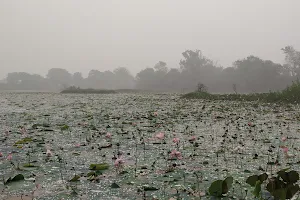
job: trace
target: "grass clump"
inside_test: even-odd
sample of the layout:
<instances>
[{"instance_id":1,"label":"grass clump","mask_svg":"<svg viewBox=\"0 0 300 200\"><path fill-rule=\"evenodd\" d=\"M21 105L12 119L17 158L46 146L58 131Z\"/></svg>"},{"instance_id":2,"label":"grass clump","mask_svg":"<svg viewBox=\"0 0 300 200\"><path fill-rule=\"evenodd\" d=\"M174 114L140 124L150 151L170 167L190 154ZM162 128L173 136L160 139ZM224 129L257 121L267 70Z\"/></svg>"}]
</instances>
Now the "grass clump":
<instances>
[{"instance_id":1,"label":"grass clump","mask_svg":"<svg viewBox=\"0 0 300 200\"><path fill-rule=\"evenodd\" d=\"M220 100L241 101L253 101L266 102L273 103L277 102L286 103L300 103L300 81L298 80L293 82L290 86L281 91L275 92L270 91L269 93L262 93L240 94L211 94L207 92L203 91L199 92L198 91L189 93L182 96L182 98L191 99L197 99L216 100Z\"/></svg>"},{"instance_id":2,"label":"grass clump","mask_svg":"<svg viewBox=\"0 0 300 200\"><path fill-rule=\"evenodd\" d=\"M62 91L61 92L61 93L68 94L113 94L117 92L113 90L97 89L90 89L92 88L86 89L82 89L78 87L72 86Z\"/></svg>"}]
</instances>

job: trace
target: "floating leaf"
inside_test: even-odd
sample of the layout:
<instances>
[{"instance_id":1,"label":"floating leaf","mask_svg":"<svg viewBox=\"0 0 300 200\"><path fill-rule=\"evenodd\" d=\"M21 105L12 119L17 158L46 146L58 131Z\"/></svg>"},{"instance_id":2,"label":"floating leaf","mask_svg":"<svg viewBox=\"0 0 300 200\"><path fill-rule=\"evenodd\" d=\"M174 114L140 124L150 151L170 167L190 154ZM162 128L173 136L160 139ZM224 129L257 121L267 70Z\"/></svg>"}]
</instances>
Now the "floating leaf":
<instances>
[{"instance_id":1,"label":"floating leaf","mask_svg":"<svg viewBox=\"0 0 300 200\"><path fill-rule=\"evenodd\" d=\"M299 191L300 191L299 185L295 185L291 184L287 186L286 198L290 199Z\"/></svg>"},{"instance_id":2,"label":"floating leaf","mask_svg":"<svg viewBox=\"0 0 300 200\"><path fill-rule=\"evenodd\" d=\"M276 190L271 194L276 198L274 199L285 200L286 198L286 189L285 188L281 188Z\"/></svg>"},{"instance_id":3,"label":"floating leaf","mask_svg":"<svg viewBox=\"0 0 300 200\"><path fill-rule=\"evenodd\" d=\"M24 139L17 141L14 145L14 146L18 146L19 145L28 143L33 141L32 138L24 138Z\"/></svg>"},{"instance_id":4,"label":"floating leaf","mask_svg":"<svg viewBox=\"0 0 300 200\"><path fill-rule=\"evenodd\" d=\"M156 191L160 189L154 187L148 186L144 186L144 191Z\"/></svg>"},{"instance_id":5,"label":"floating leaf","mask_svg":"<svg viewBox=\"0 0 300 200\"><path fill-rule=\"evenodd\" d=\"M294 171L287 172L283 171L279 171L278 173L279 177L281 177L282 178L284 182L291 183L295 183L299 180L299 176L298 172Z\"/></svg>"},{"instance_id":6,"label":"floating leaf","mask_svg":"<svg viewBox=\"0 0 300 200\"><path fill-rule=\"evenodd\" d=\"M114 182L113 184L112 182L111 188L117 189L115 188L120 188L120 186Z\"/></svg>"},{"instance_id":7,"label":"floating leaf","mask_svg":"<svg viewBox=\"0 0 300 200\"><path fill-rule=\"evenodd\" d=\"M227 193L228 191L232 186L233 181L233 177L228 177L223 181L226 183L226 188L227 186L226 192L224 188L225 186L223 186L223 191L222 189L223 194Z\"/></svg>"},{"instance_id":8,"label":"floating leaf","mask_svg":"<svg viewBox=\"0 0 300 200\"><path fill-rule=\"evenodd\" d=\"M36 166L30 163L31 164L27 163L22 166L28 168L39 167L37 166Z\"/></svg>"},{"instance_id":9,"label":"floating leaf","mask_svg":"<svg viewBox=\"0 0 300 200\"><path fill-rule=\"evenodd\" d=\"M75 175L70 181L71 182L75 182L79 180L80 178L80 176L79 175Z\"/></svg>"},{"instance_id":10,"label":"floating leaf","mask_svg":"<svg viewBox=\"0 0 300 200\"><path fill-rule=\"evenodd\" d=\"M268 175L265 173L264 173L260 175L259 174L258 178L262 184L266 179L267 181Z\"/></svg>"},{"instance_id":11,"label":"floating leaf","mask_svg":"<svg viewBox=\"0 0 300 200\"><path fill-rule=\"evenodd\" d=\"M7 184L8 184L12 182L16 182L19 181L24 180L24 176L21 174L19 174L13 177L14 178L9 177L8 180L4 183Z\"/></svg>"},{"instance_id":12,"label":"floating leaf","mask_svg":"<svg viewBox=\"0 0 300 200\"><path fill-rule=\"evenodd\" d=\"M209 191L210 195L218 197L221 197L222 196L223 186L223 180L216 180L218 181L214 181L209 188Z\"/></svg>"},{"instance_id":13,"label":"floating leaf","mask_svg":"<svg viewBox=\"0 0 300 200\"><path fill-rule=\"evenodd\" d=\"M69 126L68 125L64 125L62 126L61 127L61 131L68 130L69 128Z\"/></svg>"},{"instance_id":14,"label":"floating leaf","mask_svg":"<svg viewBox=\"0 0 300 200\"><path fill-rule=\"evenodd\" d=\"M109 165L106 163L103 163L99 164L91 164L89 168L91 170L105 170L109 168Z\"/></svg>"},{"instance_id":15,"label":"floating leaf","mask_svg":"<svg viewBox=\"0 0 300 200\"><path fill-rule=\"evenodd\" d=\"M256 182L255 187L253 193L253 194L255 197L259 197L260 195L261 190L261 186L262 182L259 180L257 181Z\"/></svg>"}]
</instances>

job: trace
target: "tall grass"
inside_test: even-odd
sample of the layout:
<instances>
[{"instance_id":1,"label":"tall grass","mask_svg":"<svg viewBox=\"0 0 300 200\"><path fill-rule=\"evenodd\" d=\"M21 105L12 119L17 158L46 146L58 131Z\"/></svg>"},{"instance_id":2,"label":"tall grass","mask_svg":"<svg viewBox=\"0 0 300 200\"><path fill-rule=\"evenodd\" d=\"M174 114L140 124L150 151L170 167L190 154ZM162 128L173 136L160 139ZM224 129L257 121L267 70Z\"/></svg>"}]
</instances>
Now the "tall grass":
<instances>
[{"instance_id":1,"label":"tall grass","mask_svg":"<svg viewBox=\"0 0 300 200\"><path fill-rule=\"evenodd\" d=\"M287 86L284 90L275 92L270 91L269 93L262 93L240 94L211 94L207 92L194 92L183 95L182 98L191 99L198 99L219 100L225 100L246 101L252 101L273 102L294 103L300 103L300 81L298 80L293 82L290 86Z\"/></svg>"},{"instance_id":2,"label":"tall grass","mask_svg":"<svg viewBox=\"0 0 300 200\"><path fill-rule=\"evenodd\" d=\"M82 89L78 87L77 87L72 86L62 91L61 92L61 93L72 94L112 94L117 92L113 90L96 89Z\"/></svg>"}]
</instances>

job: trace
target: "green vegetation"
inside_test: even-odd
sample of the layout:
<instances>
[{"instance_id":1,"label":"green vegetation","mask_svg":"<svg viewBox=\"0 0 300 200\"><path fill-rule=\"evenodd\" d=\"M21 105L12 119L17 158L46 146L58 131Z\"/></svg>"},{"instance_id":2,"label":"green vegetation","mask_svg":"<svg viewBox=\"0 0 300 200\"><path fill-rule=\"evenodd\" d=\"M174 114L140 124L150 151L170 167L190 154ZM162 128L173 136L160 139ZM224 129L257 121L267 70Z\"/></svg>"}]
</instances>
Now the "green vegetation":
<instances>
[{"instance_id":1,"label":"green vegetation","mask_svg":"<svg viewBox=\"0 0 300 200\"><path fill-rule=\"evenodd\" d=\"M0 199L8 199L13 195L30 197L30 199L88 199L92 200L117 198L126 200L139 199L147 200L152 199L199 199L203 200L216 199L224 200L235 199L247 199L274 200L297 199L300 193L299 166L300 162L299 113L299 106L294 104L283 106L278 103L263 103L252 101L187 100L175 93L136 94L98 95L80 95L4 93L2 97L5 101L0 109L4 119L0 126L0 140L2 145L0 149L0 170L1 174L0 189ZM198 92L206 96L204 84L198 83ZM296 83L284 92L296 93Z\"/></svg>"},{"instance_id":2,"label":"green vegetation","mask_svg":"<svg viewBox=\"0 0 300 200\"><path fill-rule=\"evenodd\" d=\"M113 90L99 89L90 89L92 88L86 89L82 89L78 87L72 86L60 92L62 93L69 94L67 93L71 94L69 93L73 94L71 93L78 94L113 94L117 92Z\"/></svg>"},{"instance_id":3,"label":"green vegetation","mask_svg":"<svg viewBox=\"0 0 300 200\"><path fill-rule=\"evenodd\" d=\"M293 103L300 103L300 82L298 79L285 89L281 91L276 92L262 93L240 94L213 94L206 92L193 92L183 95L182 98L191 99L197 99L216 100L222 100L243 101L257 101L273 103L271 102Z\"/></svg>"}]
</instances>

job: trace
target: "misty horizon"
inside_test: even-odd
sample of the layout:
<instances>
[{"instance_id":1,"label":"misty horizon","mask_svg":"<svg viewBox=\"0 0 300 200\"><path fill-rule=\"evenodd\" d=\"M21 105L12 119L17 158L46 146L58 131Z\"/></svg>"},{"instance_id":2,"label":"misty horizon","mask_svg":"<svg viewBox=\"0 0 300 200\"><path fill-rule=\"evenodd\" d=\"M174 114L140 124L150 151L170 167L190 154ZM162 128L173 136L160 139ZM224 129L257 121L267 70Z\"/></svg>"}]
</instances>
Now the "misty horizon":
<instances>
[{"instance_id":1,"label":"misty horizon","mask_svg":"<svg viewBox=\"0 0 300 200\"><path fill-rule=\"evenodd\" d=\"M168 0L161 1L155 0L142 2L136 0L120 1L72 1L68 0L56 1L43 1L31 0L18 2L5 0L0 2L0 22L1 26L0 39L1 44L0 49L1 56L0 63L0 79L5 78L7 73L14 72L25 72L46 75L50 68L63 68L72 73L82 72L84 77L87 77L89 71L93 69L101 71L112 70L119 67L126 67L134 76L143 69L154 66L160 60L166 62L169 68L179 68L179 62L182 58L182 51L200 49L204 55L223 67L231 67L234 61L253 55L265 60L271 60L276 63L284 64L284 56L280 49L290 44L300 50L300 30L296 25L300 15L296 8L300 7L300 2L295 0L283 1L279 0L253 1L239 1L235 0L221 1L180 1L176 2Z\"/></svg>"}]
</instances>

